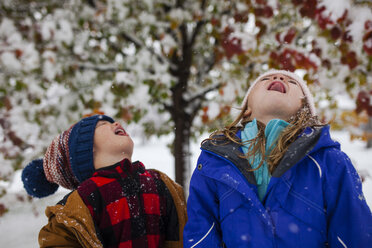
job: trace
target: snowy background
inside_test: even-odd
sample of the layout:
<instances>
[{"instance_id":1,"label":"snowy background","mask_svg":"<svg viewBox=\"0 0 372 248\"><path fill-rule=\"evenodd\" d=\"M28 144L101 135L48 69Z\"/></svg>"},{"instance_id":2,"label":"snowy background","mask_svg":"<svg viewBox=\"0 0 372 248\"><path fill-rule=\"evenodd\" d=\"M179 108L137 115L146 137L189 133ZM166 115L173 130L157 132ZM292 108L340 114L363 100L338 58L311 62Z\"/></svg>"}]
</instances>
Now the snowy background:
<instances>
[{"instance_id":1,"label":"snowy background","mask_svg":"<svg viewBox=\"0 0 372 248\"><path fill-rule=\"evenodd\" d=\"M0 247L25 248L38 246L37 238L40 228L47 223L47 219L44 214L44 210L47 205L53 205L61 199L68 191L60 189L57 193L45 199L36 200L33 204L24 204L21 202L15 202L13 206L9 212L0 218ZM167 143L171 142L171 137L164 137L159 139L155 138L146 141L134 138L135 146L133 160L140 160L145 164L147 168L155 168L167 173L170 177L174 179L174 163L172 155L167 147ZM333 131L332 134L333 138L341 143L342 150L348 154L356 168L364 174L372 175L372 149L365 149L365 142L357 141L350 141L348 132ZM10 187L10 194L16 194L24 190L20 177L21 172L18 170ZM366 180L363 184L363 190L369 206L372 206L372 178L368 176ZM192 144L191 149L193 153L192 158L192 168L196 163L199 153L199 146L200 142ZM207 137L207 136L200 138L200 141Z\"/></svg>"},{"instance_id":2,"label":"snowy background","mask_svg":"<svg viewBox=\"0 0 372 248\"><path fill-rule=\"evenodd\" d=\"M191 122L194 130L204 131L207 124L225 113L238 97L243 97L249 79L269 67L268 60L278 68L297 68L302 77L307 70L319 112L329 120L341 116L345 110L349 110L349 119L353 120L356 96L360 90L371 91L372 75L370 71L372 48L372 10L370 1L345 0L289 1L270 0L264 1L224 1L210 0L204 12L199 4L206 1L184 1L186 6L168 6L167 1L138 0L134 1L111 0L107 1L44 1L40 4L24 5L31 1L0 0L0 110L0 150L6 153L0 153L0 176L11 177L10 181L0 181L0 189L5 188L8 193L0 198L10 210L0 217L0 247L37 247L38 232L47 221L43 211L47 205L55 205L68 191L60 190L52 196L30 202L24 200L25 194L20 178L21 171L13 172L14 158L21 157L26 163L42 152L54 136L83 114L96 108L111 116L121 116L126 120L133 120L136 115L144 115L132 133L136 144L133 160L141 160L149 168L156 168L166 173L174 179L174 159L167 147L173 137L145 139L139 137L147 126L151 134L167 133L172 130L182 130L172 124L171 114L167 111L157 112L164 106L178 107L171 99L191 99L195 96L205 96L181 109L183 115L198 111L198 116ZM333 137L342 144L342 148L350 157L355 166L366 178L363 187L368 204L372 207L372 149L367 150L361 141L350 141L348 132L333 132ZM174 72L180 72L179 81L169 72L168 57L180 61L190 53L194 58L189 67L184 68L182 63L171 64ZM169 89L174 83L183 88L184 71L190 71L189 84L181 96L174 96ZM177 46L189 41L187 35L181 35L183 25L198 36L185 52ZM192 145L191 172L199 154L199 143L206 135ZM359 120L352 131L356 134L363 133ZM200 23L201 17L205 20L205 28L195 32ZM351 104L343 98L342 93L353 97ZM102 2L93 7L92 2ZM53 6L41 6L50 2ZM342 128L348 123L340 123Z\"/></svg>"}]
</instances>

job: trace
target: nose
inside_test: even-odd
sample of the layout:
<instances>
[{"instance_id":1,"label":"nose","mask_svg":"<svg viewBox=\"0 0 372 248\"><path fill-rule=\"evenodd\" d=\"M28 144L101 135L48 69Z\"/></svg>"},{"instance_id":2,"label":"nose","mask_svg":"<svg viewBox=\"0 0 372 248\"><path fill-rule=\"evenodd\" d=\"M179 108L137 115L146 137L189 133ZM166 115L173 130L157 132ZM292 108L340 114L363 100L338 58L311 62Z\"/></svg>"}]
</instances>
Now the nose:
<instances>
[{"instance_id":1,"label":"nose","mask_svg":"<svg viewBox=\"0 0 372 248\"><path fill-rule=\"evenodd\" d=\"M118 126L121 125L117 122L114 122L113 124L114 126Z\"/></svg>"},{"instance_id":2,"label":"nose","mask_svg":"<svg viewBox=\"0 0 372 248\"><path fill-rule=\"evenodd\" d=\"M284 81L284 76L280 75L275 75L275 74L272 76L274 80L278 80L278 79L282 81Z\"/></svg>"}]
</instances>

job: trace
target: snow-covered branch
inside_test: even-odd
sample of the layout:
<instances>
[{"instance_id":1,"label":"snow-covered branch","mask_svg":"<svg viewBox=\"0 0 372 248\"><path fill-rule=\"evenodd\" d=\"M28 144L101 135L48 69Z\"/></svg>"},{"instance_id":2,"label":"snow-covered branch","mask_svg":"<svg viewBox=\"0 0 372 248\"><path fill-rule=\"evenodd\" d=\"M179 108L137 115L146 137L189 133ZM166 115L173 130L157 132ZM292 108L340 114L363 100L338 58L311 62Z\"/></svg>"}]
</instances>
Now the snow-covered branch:
<instances>
[{"instance_id":1,"label":"snow-covered branch","mask_svg":"<svg viewBox=\"0 0 372 248\"><path fill-rule=\"evenodd\" d=\"M206 89L192 97L186 100L186 101L188 104L205 99L206 94L210 92L214 91L218 89L222 86L222 83L219 83L215 85Z\"/></svg>"}]
</instances>

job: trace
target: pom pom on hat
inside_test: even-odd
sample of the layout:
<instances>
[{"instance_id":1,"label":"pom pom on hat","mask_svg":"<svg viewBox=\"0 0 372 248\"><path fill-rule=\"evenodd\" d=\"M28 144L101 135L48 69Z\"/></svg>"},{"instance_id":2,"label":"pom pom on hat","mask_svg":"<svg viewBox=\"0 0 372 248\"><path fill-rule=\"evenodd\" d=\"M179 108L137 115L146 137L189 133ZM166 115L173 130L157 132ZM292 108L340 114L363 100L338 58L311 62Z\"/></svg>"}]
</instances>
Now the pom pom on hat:
<instances>
[{"instance_id":1,"label":"pom pom on hat","mask_svg":"<svg viewBox=\"0 0 372 248\"><path fill-rule=\"evenodd\" d=\"M43 165L43 159L36 159L31 162L23 169L22 174L22 179L25 189L29 195L40 198L45 197L52 194L56 192L59 186L58 184L54 183L48 181L44 172Z\"/></svg>"}]
</instances>

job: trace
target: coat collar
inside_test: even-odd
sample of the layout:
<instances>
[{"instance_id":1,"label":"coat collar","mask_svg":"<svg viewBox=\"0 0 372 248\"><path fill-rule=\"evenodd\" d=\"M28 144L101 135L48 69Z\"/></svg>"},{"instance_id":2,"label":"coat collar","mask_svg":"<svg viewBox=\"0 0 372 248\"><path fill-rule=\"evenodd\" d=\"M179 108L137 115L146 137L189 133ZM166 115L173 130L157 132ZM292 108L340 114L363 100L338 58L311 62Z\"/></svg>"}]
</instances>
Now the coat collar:
<instances>
[{"instance_id":1,"label":"coat collar","mask_svg":"<svg viewBox=\"0 0 372 248\"><path fill-rule=\"evenodd\" d=\"M221 136L216 139L211 139L206 141L202 143L201 149L211 152L228 161L232 163L239 170L241 174L243 174L247 181L251 184L256 185L256 180L254 175L251 170L252 169L247 160L243 155L240 144L235 143L221 135ZM237 135L240 139L240 130Z\"/></svg>"},{"instance_id":2,"label":"coat collar","mask_svg":"<svg viewBox=\"0 0 372 248\"><path fill-rule=\"evenodd\" d=\"M323 147L337 145L338 143L331 140L329 134L329 126L324 126L326 127L314 128L307 127L304 131L290 146L272 175L274 177L280 177L287 171L300 161L307 155ZM240 144L235 143L221 135L215 139L209 139L202 143L201 149L208 151L228 161L235 166L250 184L256 185L256 180L249 164L243 155ZM236 135L239 139L241 134L239 130Z\"/></svg>"}]
</instances>

